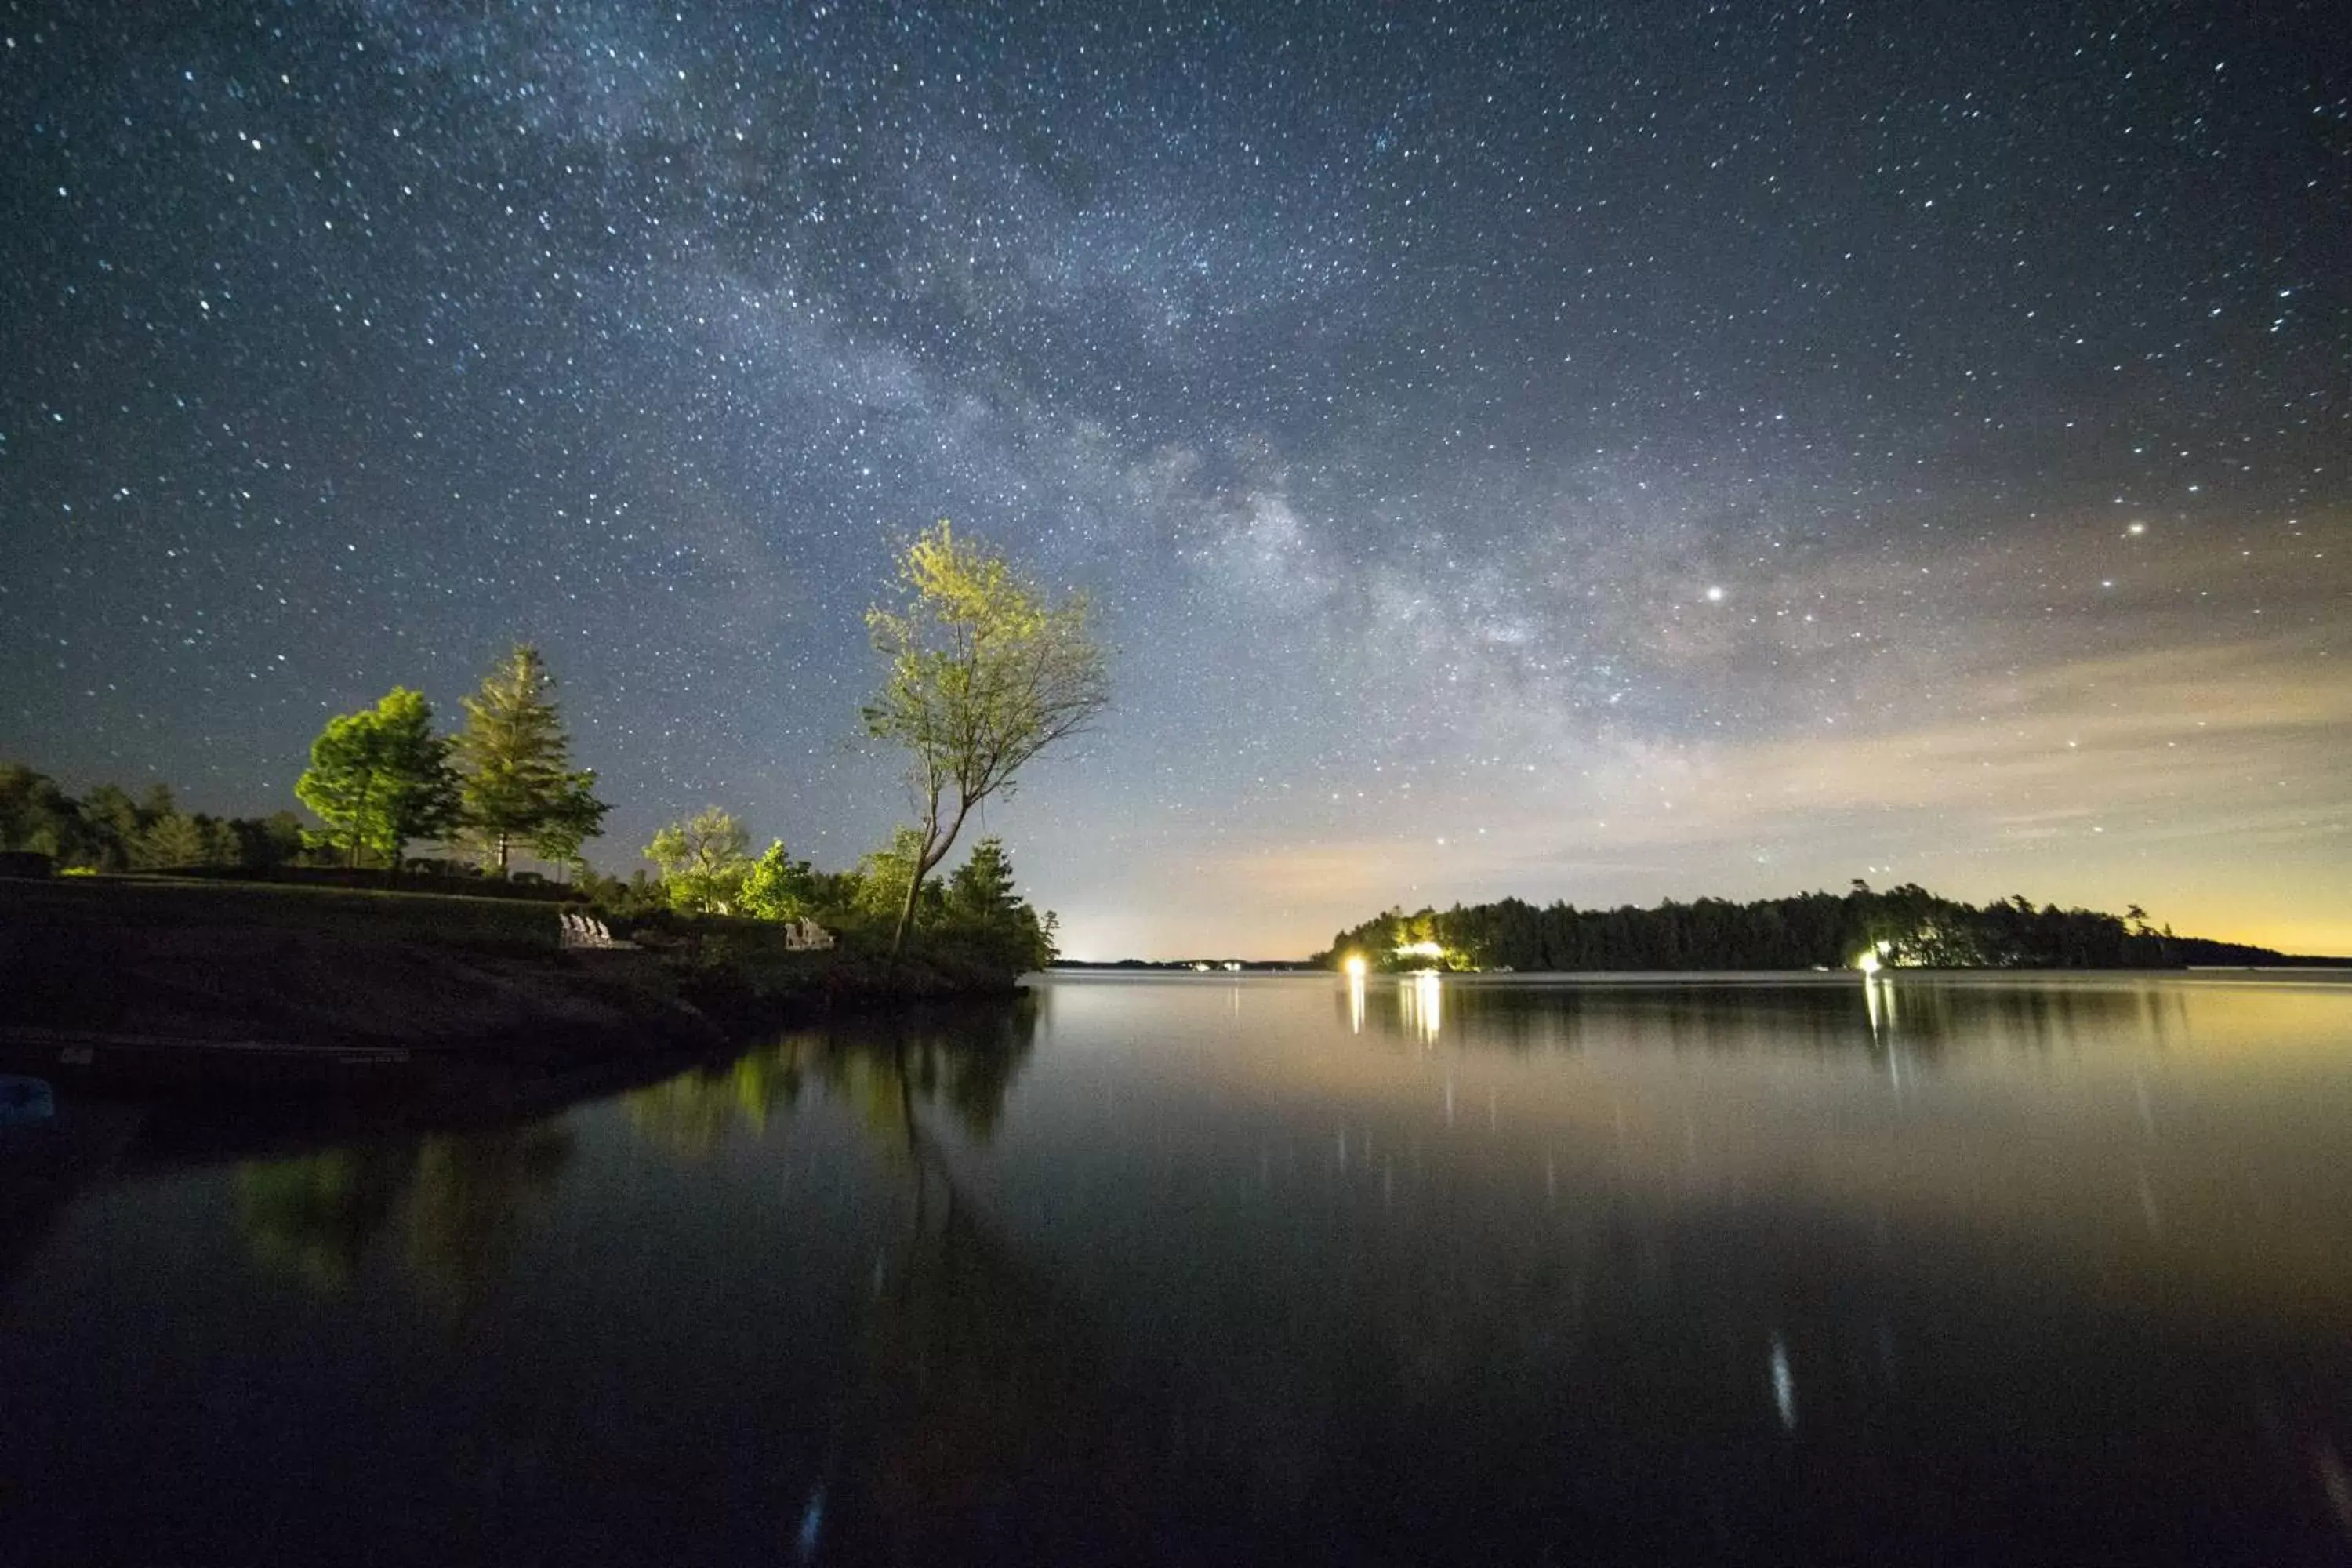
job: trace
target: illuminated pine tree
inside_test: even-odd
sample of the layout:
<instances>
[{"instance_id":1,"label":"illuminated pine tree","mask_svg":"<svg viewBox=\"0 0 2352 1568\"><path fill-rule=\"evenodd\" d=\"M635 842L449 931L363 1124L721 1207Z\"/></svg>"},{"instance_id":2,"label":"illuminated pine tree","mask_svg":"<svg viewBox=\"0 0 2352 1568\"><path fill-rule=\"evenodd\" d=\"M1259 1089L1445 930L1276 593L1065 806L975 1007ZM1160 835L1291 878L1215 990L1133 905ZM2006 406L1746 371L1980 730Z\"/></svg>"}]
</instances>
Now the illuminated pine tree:
<instances>
[{"instance_id":1,"label":"illuminated pine tree","mask_svg":"<svg viewBox=\"0 0 2352 1568\"><path fill-rule=\"evenodd\" d=\"M576 858L582 842L599 834L606 805L593 795L593 773L571 768L568 740L552 698L553 682L537 648L519 644L484 679L477 694L463 700L467 723L456 741L467 829L485 862L503 875L519 843L566 859Z\"/></svg>"}]
</instances>

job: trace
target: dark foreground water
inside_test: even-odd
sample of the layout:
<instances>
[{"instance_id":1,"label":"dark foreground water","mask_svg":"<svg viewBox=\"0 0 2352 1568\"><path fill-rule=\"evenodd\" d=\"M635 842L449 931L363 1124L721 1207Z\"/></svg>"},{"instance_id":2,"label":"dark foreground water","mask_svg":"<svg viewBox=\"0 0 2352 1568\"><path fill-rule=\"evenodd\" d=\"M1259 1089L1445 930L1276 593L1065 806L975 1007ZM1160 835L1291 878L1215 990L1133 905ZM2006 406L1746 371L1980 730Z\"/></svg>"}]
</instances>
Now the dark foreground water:
<instances>
[{"instance_id":1,"label":"dark foreground water","mask_svg":"<svg viewBox=\"0 0 2352 1568\"><path fill-rule=\"evenodd\" d=\"M48 1183L10 1203L0 1258L0 1562L38 1563L1118 1562L2337 1563L2352 1558L2352 984L2194 977L1942 982L1906 975L1867 994L1858 979L1731 984L1286 979L1055 979L1025 1008L928 1028L803 1034L734 1063L518 1125L458 1120L360 1140L66 1103Z\"/></svg>"}]
</instances>

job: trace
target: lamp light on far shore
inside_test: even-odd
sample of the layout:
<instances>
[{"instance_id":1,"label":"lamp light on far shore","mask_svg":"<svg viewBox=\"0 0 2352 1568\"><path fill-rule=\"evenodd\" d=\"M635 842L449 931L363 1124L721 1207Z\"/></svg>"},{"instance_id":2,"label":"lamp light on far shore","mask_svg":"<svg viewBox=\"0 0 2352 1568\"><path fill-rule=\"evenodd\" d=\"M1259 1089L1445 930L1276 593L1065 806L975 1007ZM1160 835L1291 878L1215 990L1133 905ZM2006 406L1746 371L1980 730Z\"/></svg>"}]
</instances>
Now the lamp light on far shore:
<instances>
[{"instance_id":1,"label":"lamp light on far shore","mask_svg":"<svg viewBox=\"0 0 2352 1568\"><path fill-rule=\"evenodd\" d=\"M1362 955L1350 953L1343 962L1343 969L1349 977L1361 978L1366 973L1366 961Z\"/></svg>"}]
</instances>

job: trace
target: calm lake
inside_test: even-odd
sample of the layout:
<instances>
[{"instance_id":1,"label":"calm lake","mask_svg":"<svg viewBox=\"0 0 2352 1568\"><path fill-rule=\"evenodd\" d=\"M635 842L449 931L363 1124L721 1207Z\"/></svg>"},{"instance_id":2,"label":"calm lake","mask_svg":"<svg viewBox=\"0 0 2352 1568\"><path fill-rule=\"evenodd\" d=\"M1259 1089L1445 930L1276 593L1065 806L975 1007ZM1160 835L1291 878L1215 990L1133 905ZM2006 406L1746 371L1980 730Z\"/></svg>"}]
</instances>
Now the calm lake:
<instances>
[{"instance_id":1,"label":"calm lake","mask_svg":"<svg viewBox=\"0 0 2352 1568\"><path fill-rule=\"evenodd\" d=\"M359 1137L78 1103L0 1140L72 1140L82 1171L69 1196L12 1207L0 1248L0 1562L36 1563L1124 1562L2341 1563L2352 1555L2352 986L2344 976L1932 976L1712 978L1055 977L1012 1010L789 1036L737 1061L514 1125L482 1117Z\"/></svg>"}]
</instances>

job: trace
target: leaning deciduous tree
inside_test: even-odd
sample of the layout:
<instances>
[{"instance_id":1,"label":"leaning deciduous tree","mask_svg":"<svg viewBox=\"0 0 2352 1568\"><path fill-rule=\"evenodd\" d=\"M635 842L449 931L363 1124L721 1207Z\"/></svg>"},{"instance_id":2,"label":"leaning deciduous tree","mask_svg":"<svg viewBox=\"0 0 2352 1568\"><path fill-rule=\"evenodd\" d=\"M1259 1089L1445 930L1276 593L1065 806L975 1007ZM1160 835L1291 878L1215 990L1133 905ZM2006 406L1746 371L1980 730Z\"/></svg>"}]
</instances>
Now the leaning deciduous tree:
<instances>
[{"instance_id":1,"label":"leaning deciduous tree","mask_svg":"<svg viewBox=\"0 0 2352 1568\"><path fill-rule=\"evenodd\" d=\"M598 835L607 806L593 795L593 773L571 770L568 742L552 697L552 679L536 647L518 644L464 703L468 721L455 744L463 776L462 794L467 826L485 862L504 875L514 846L524 843L551 860L575 860L583 839Z\"/></svg>"},{"instance_id":2,"label":"leaning deciduous tree","mask_svg":"<svg viewBox=\"0 0 2352 1568\"><path fill-rule=\"evenodd\" d=\"M898 566L902 600L867 612L869 632L887 668L882 689L861 712L869 735L902 746L908 754L908 787L917 813L918 851L899 910L892 951L903 951L925 881L947 855L972 808L993 795L1012 795L1019 770L1047 747L1085 729L1108 702L1108 654L1097 636L1090 605L1081 594L1055 602L986 547L957 537L944 521L907 545Z\"/></svg>"},{"instance_id":3,"label":"leaning deciduous tree","mask_svg":"<svg viewBox=\"0 0 2352 1568\"><path fill-rule=\"evenodd\" d=\"M396 873L403 847L409 840L437 837L455 826L458 815L457 784L447 760L450 742L431 732L431 710L420 692L395 687L374 708L332 718L311 747L311 764L295 786L298 797L329 826L331 839L344 848L350 865L358 866L362 850L375 850Z\"/></svg>"}]
</instances>

